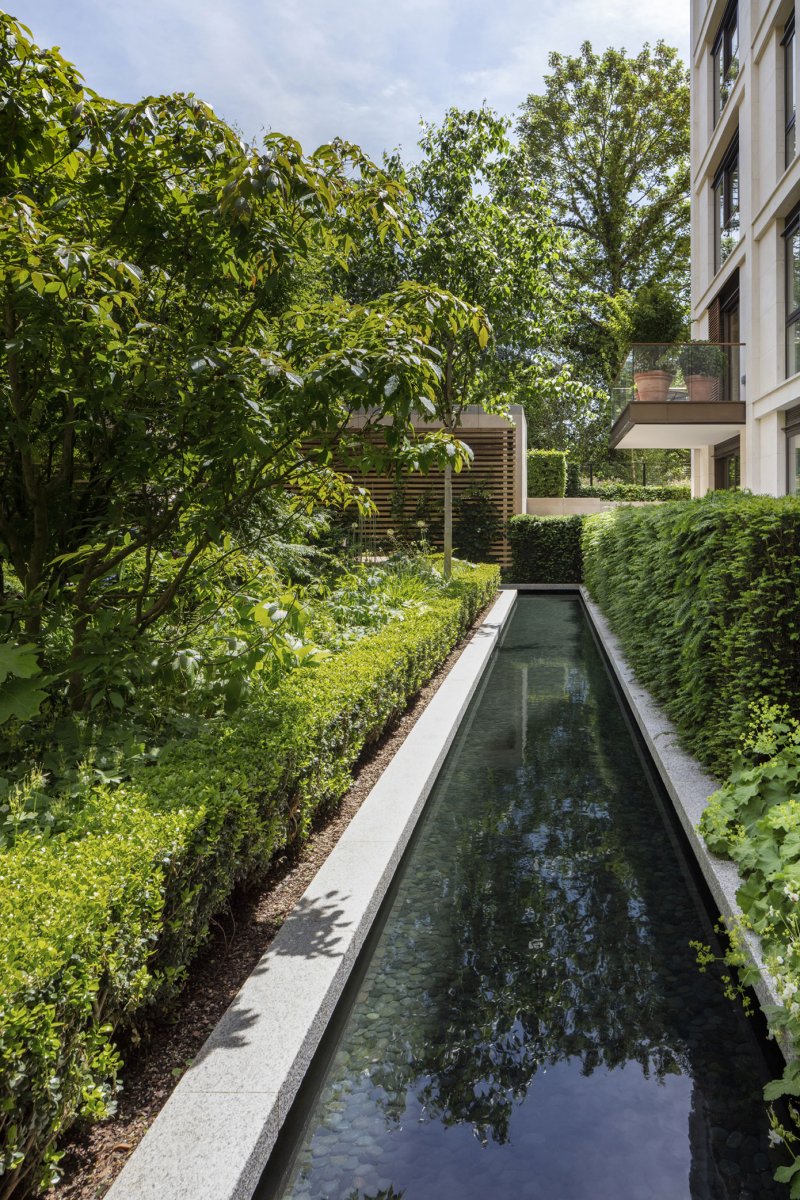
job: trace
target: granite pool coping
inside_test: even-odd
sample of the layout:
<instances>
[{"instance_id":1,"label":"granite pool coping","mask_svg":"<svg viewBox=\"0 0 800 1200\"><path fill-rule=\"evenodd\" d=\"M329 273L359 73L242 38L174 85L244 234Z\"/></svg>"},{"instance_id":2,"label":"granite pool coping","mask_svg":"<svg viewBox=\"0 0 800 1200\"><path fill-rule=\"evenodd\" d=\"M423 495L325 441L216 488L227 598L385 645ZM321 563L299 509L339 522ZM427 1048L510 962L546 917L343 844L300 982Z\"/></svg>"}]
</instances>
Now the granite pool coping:
<instances>
[{"instance_id":1,"label":"granite pool coping","mask_svg":"<svg viewBox=\"0 0 800 1200\"><path fill-rule=\"evenodd\" d=\"M503 591L270 945L107 1193L107 1200L250 1200L282 1126L388 888L469 703L479 685L515 603L516 589Z\"/></svg>"},{"instance_id":2,"label":"granite pool coping","mask_svg":"<svg viewBox=\"0 0 800 1200\"><path fill-rule=\"evenodd\" d=\"M593 601L585 587L581 586L579 591L594 631L676 812L702 874L721 915L728 921L737 923L742 913L735 896L743 881L735 864L711 853L698 830L698 825L709 798L720 786L719 781L705 771L700 764L681 747L675 727L644 687L639 684L601 610ZM762 1007L781 1004L774 978L765 965L760 939L752 931L744 930L744 947L760 976L753 989ZM788 1046L782 1045L783 1054L788 1054Z\"/></svg>"}]
</instances>

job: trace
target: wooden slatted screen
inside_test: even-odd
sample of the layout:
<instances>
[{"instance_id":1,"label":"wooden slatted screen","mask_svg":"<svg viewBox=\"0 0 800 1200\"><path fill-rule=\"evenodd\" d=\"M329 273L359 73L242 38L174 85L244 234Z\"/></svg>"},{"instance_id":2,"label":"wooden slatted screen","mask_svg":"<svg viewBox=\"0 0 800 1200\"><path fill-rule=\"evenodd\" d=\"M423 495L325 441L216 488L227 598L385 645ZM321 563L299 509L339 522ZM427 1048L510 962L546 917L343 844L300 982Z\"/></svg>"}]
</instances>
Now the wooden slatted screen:
<instances>
[{"instance_id":1,"label":"wooden slatted screen","mask_svg":"<svg viewBox=\"0 0 800 1200\"><path fill-rule=\"evenodd\" d=\"M505 533L506 522L515 513L514 496L514 452L515 430L511 428L470 429L466 427L458 429L458 437L472 449L474 456L472 467L452 476L454 499L474 485L481 485L489 491L498 509L503 525L503 535L492 547L492 558L504 566L510 565L510 553ZM433 470L426 474L416 472L404 474L399 482L395 479L372 472L353 476L355 482L368 490L378 509L378 515L365 521L363 531L367 539L385 540L388 529L396 529L401 521L411 526L432 500L441 507L443 492L442 471ZM431 538L432 543L441 549L441 539Z\"/></svg>"}]
</instances>

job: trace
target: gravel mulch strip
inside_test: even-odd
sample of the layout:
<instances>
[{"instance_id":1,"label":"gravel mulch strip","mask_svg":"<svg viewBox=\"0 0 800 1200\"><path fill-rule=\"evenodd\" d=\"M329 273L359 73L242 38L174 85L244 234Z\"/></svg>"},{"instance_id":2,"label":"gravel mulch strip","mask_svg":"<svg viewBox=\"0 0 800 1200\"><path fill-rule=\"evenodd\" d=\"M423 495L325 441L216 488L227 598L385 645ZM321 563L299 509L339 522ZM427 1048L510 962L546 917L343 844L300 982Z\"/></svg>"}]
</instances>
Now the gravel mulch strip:
<instances>
[{"instance_id":1,"label":"gravel mulch strip","mask_svg":"<svg viewBox=\"0 0 800 1200\"><path fill-rule=\"evenodd\" d=\"M280 856L259 889L233 897L226 913L218 918L206 947L190 968L184 990L164 1018L150 1030L146 1045L126 1049L122 1091L116 1115L85 1130L74 1130L66 1142L62 1181L47 1192L45 1200L96 1200L106 1192L168 1098L175 1085L266 950L291 911L458 658L470 637L484 618L488 605L462 640L397 721L359 761L351 787L334 813L316 828L296 856Z\"/></svg>"}]
</instances>

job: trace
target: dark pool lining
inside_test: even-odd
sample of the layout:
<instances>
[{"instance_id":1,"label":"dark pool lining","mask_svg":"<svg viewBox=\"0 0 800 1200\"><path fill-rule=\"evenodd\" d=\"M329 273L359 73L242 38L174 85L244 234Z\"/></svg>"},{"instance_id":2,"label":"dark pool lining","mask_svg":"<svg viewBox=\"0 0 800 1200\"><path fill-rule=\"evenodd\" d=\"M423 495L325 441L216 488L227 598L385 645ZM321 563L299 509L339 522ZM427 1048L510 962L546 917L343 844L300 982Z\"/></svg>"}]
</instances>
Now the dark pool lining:
<instances>
[{"instance_id":1,"label":"dark pool lining","mask_svg":"<svg viewBox=\"0 0 800 1200\"><path fill-rule=\"evenodd\" d=\"M407 862L423 832L429 810L426 804L414 829L335 1008L285 1120L253 1196L253 1200L277 1200L293 1166L294 1152L308 1132L320 1082L325 1076L337 1050L340 1037L352 1011L398 891ZM589 628L653 795L688 889L700 917L708 943L719 951L720 939L714 928L721 917L687 836L642 735L584 599L577 589L549 589L538 592L530 588L518 592L517 603L526 596L566 595L579 600L581 612ZM759 1055L765 1066L763 1083L781 1074L786 1062L775 1040L768 1037L767 1024L753 989L746 989L754 1015L741 1021L746 1036L756 1041ZM510 627L515 605L511 609L496 648L471 701L466 720L460 726L435 782L436 788L445 781L460 742L469 733Z\"/></svg>"}]
</instances>

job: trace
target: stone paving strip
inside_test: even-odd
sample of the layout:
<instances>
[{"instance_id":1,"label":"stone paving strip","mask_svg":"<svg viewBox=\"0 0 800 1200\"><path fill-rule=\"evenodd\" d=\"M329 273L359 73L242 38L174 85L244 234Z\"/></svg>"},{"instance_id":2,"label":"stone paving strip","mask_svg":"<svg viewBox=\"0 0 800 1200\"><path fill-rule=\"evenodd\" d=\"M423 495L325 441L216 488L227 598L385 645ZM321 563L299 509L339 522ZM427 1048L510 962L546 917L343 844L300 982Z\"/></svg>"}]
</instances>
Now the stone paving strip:
<instances>
[{"instance_id":1,"label":"stone paving strip","mask_svg":"<svg viewBox=\"0 0 800 1200\"><path fill-rule=\"evenodd\" d=\"M466 709L481 680L516 600L515 590L504 590L291 914L180 1082L107 1194L107 1200L250 1200L278 1135L387 890Z\"/></svg>"}]
</instances>

